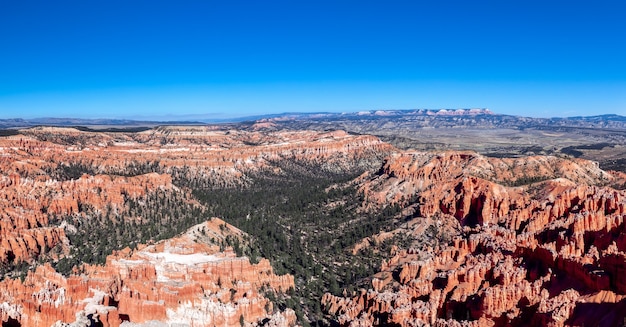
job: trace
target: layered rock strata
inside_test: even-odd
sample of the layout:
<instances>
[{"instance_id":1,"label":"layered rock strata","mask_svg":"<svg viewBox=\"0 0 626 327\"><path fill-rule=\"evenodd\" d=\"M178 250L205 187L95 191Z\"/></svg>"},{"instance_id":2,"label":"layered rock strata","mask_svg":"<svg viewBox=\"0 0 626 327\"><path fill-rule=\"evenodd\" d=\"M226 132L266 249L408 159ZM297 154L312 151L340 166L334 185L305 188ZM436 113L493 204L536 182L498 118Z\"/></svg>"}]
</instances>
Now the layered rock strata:
<instances>
[{"instance_id":1,"label":"layered rock strata","mask_svg":"<svg viewBox=\"0 0 626 327\"><path fill-rule=\"evenodd\" d=\"M268 261L264 259L253 265L247 257L236 257L232 250L220 251L219 243L227 237L241 237L243 232L214 217L210 222L195 226L181 236L151 245L144 245L133 251L126 249L110 255L104 266L93 266L85 265L66 278L57 273L48 265L39 266L34 272L30 272L24 281L8 279L0 282L0 315L4 322L13 321L25 326L88 326L100 324L104 326L116 326L134 324L176 324L192 326L228 326L257 324L261 322L271 325L286 326L295 324L295 313L288 309L280 312L264 295L262 290L283 293L294 286L293 275L276 276Z\"/></svg>"},{"instance_id":2,"label":"layered rock strata","mask_svg":"<svg viewBox=\"0 0 626 327\"><path fill-rule=\"evenodd\" d=\"M382 154L389 153L394 148L372 136L351 135L341 131L327 132L299 131L256 131L220 130L207 126L163 127L138 133L120 133L86 132L71 128L39 127L21 131L20 135L0 138L0 260L0 264L29 263L45 254L55 258L68 253L68 242L65 228L51 225L50 220L57 216L85 214L86 209L99 211L110 210L121 216L128 200L139 200L154 192L180 192L175 185L204 188L247 184L250 174L266 171L282 173L276 162L295 161L319 165L328 171L357 170L374 163Z\"/></svg>"},{"instance_id":3,"label":"layered rock strata","mask_svg":"<svg viewBox=\"0 0 626 327\"><path fill-rule=\"evenodd\" d=\"M550 157L532 157L509 159L488 158L469 152L420 153L409 152L390 156L378 173L360 177L365 206L401 204L408 222L394 233L408 235L415 240L409 248L395 248L390 258L382 263L380 272L373 277L371 288L343 298L326 293L323 302L341 325L397 324L403 326L571 326L586 325L619 326L624 322L626 299L624 280L626 264L626 192L610 186L623 185L623 174L601 171L594 162Z\"/></svg>"},{"instance_id":4,"label":"layered rock strata","mask_svg":"<svg viewBox=\"0 0 626 327\"><path fill-rule=\"evenodd\" d=\"M282 292L293 286L293 277L274 275L266 259L254 264L229 252L221 253L218 248L225 243L212 226L204 231L210 236L199 249L185 238L150 245L137 251L122 251L109 256L105 266L84 266L74 269L72 276L64 277L46 265L40 266L20 280L17 267L34 267L38 261L67 258L79 244L71 244L67 236L77 232L74 225L93 218L124 220L129 223L150 224L137 210L131 216L129 207L147 203L147 199L168 201L174 192L177 199L192 207L201 205L191 197L191 188L219 188L245 185L253 174L266 173L281 174L285 164L305 165L313 164L330 173L354 172L374 165L394 148L373 136L353 135L344 132L272 131L270 125L259 124L247 131L206 126L184 127L162 127L138 133L86 132L71 128L39 127L20 131L19 135L0 137L0 266L7 277L0 285L0 312L3 323L39 326L100 323L111 326L155 321L198 326L252 324L291 325L295 320L292 310L279 311L263 295L263 290ZM168 217L167 221L176 222L176 217Z\"/></svg>"}]
</instances>

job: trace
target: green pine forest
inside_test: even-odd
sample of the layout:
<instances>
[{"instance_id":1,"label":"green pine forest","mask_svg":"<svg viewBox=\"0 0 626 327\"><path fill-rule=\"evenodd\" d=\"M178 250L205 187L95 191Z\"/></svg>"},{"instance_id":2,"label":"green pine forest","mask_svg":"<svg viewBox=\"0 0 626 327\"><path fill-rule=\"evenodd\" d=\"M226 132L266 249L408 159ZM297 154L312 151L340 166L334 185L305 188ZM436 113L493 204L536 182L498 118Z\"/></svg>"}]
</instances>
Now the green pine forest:
<instances>
[{"instance_id":1,"label":"green pine forest","mask_svg":"<svg viewBox=\"0 0 626 327\"><path fill-rule=\"evenodd\" d=\"M192 226L218 216L249 235L243 242L229 237L220 247L232 246L238 255L247 255L253 263L263 257L269 259L276 274L291 274L295 276L296 288L284 296L265 289L265 294L279 309L294 308L301 325L328 325L331 320L324 313L320 300L324 293L329 292L338 295L355 291L369 283L368 277L376 272L382 260L393 244L409 241L393 238L377 245L375 251L368 247L353 256L351 249L357 242L381 231L395 229L400 223L398 206L391 206L372 211L359 210L362 198L352 181L363 172L359 167L346 171L330 171L322 169L318 164L289 159L272 162L281 171L268 170L249 173L245 184L228 187L210 179L202 180L188 178L184 166L176 171L174 183L181 188L174 191L156 190L139 199L126 198L123 212L109 208L100 212L87 205L81 205L80 214L52 217L51 225L70 224L76 228L75 232L67 232L71 246L70 254L59 260L52 260L49 254L62 252L60 248L44 249L37 263L51 262L58 271L66 275L80 270L82 263L103 264L112 251L169 238L183 232ZM95 174L96 168L79 164L59 164L55 170L48 173L58 179L65 180L81 177L83 173ZM164 173L157 162L134 163L122 174L130 176L153 172ZM9 277L24 277L26 271L35 267L22 263L11 263L2 267ZM106 173L122 175L118 171ZM132 217L144 217L140 221Z\"/></svg>"}]
</instances>

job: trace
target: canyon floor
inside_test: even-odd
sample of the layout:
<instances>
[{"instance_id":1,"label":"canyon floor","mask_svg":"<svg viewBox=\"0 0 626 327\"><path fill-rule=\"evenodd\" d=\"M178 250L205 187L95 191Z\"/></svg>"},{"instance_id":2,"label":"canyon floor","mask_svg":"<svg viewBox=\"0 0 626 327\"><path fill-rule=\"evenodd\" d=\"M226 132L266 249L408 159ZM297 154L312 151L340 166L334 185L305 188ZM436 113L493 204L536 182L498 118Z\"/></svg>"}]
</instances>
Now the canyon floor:
<instances>
[{"instance_id":1,"label":"canyon floor","mask_svg":"<svg viewBox=\"0 0 626 327\"><path fill-rule=\"evenodd\" d=\"M436 128L426 129L408 118L394 127L386 121L361 116L344 120L295 119L282 117L235 124L180 126L154 126L129 130L39 126L12 130L0 136L0 316L3 326L337 326L623 326L626 313L626 229L626 175L622 170L623 133L619 126L558 126L547 129L539 120L521 129L505 117L496 119L483 112L467 112L455 121L446 116ZM470 123L474 125L460 129L445 125ZM423 113L421 120L432 125L432 117Z\"/></svg>"}]
</instances>

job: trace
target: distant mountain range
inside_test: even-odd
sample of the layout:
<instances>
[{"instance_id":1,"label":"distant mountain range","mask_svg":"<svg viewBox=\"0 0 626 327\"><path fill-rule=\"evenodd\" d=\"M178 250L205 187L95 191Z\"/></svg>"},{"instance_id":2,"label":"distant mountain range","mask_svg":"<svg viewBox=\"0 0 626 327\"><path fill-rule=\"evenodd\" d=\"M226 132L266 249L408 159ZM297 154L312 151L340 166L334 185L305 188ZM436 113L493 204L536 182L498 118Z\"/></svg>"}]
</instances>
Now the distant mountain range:
<instances>
[{"instance_id":1,"label":"distant mountain range","mask_svg":"<svg viewBox=\"0 0 626 327\"><path fill-rule=\"evenodd\" d=\"M569 127L626 130L626 117L612 114L581 117L582 116L572 117L538 118L498 114L486 109L452 109L432 110L421 109L417 110L376 110L346 113L288 113L257 118L253 121L265 121L300 129L310 128L315 129L325 128L332 129L342 129L350 131L361 131L367 133L384 130L413 130L423 128L490 128L504 128L521 129L534 128L539 129Z\"/></svg>"},{"instance_id":2,"label":"distant mountain range","mask_svg":"<svg viewBox=\"0 0 626 327\"><path fill-rule=\"evenodd\" d=\"M121 119L93 119L71 118L42 118L26 119L17 118L13 119L0 119L0 128L22 128L38 126L114 126L118 127L141 126L152 126L172 124L183 124L187 125L192 124L202 124L201 122L179 121L145 121Z\"/></svg>"},{"instance_id":3,"label":"distant mountain range","mask_svg":"<svg viewBox=\"0 0 626 327\"><path fill-rule=\"evenodd\" d=\"M118 119L47 118L23 119L0 119L0 128L8 129L13 128L26 128L36 126L78 126L108 128L151 127L161 125L190 125L232 123L240 123L260 121L267 121L281 124L298 125L340 125L344 123L373 123L394 122L402 124L410 124L413 128L426 127L432 128L443 127L494 128L507 128L568 127L626 129L626 116L611 114L591 116L585 116L545 118L538 118L508 115L494 113L488 109L415 109L411 110L376 110L342 113L321 112L301 113L285 113L250 116L228 119L205 119L194 121L161 121Z\"/></svg>"}]
</instances>

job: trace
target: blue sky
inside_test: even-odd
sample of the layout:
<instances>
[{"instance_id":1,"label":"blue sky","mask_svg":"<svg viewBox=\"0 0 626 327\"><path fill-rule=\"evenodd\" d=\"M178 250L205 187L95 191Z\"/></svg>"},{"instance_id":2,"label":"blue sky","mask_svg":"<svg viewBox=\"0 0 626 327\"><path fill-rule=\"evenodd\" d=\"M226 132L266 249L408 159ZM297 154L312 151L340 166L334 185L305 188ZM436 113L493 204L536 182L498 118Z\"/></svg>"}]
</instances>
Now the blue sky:
<instances>
[{"instance_id":1,"label":"blue sky","mask_svg":"<svg viewBox=\"0 0 626 327\"><path fill-rule=\"evenodd\" d=\"M217 118L291 111L350 111L384 109L439 108L489 108L498 113L545 117L613 113L626 115L626 6L622 1L256 1L0 1L0 118L69 117L104 118Z\"/></svg>"}]
</instances>

